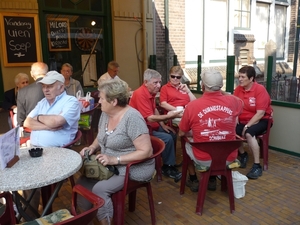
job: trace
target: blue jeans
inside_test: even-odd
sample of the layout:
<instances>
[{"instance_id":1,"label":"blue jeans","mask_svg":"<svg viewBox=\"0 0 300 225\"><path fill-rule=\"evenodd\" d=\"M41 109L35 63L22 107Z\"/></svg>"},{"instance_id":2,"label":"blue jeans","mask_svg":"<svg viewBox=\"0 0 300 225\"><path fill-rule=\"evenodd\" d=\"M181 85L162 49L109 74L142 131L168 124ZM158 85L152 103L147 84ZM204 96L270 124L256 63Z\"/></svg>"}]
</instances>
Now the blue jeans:
<instances>
[{"instance_id":1,"label":"blue jeans","mask_svg":"<svg viewBox=\"0 0 300 225\"><path fill-rule=\"evenodd\" d=\"M175 152L174 145L174 141L176 141L177 135L173 133L172 132L168 133L165 131L160 127L159 127L158 131L153 131L153 136L157 137L164 141L165 145L165 148L162 154L163 163L167 165L175 165L176 163Z\"/></svg>"}]
</instances>

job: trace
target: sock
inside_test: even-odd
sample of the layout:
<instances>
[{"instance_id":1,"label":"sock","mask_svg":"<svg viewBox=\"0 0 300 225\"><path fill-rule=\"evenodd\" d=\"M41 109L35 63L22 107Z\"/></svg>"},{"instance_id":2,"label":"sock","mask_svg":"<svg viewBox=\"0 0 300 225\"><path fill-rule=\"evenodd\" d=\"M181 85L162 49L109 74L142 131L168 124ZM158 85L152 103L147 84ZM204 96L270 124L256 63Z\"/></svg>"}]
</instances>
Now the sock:
<instances>
[{"instance_id":1,"label":"sock","mask_svg":"<svg viewBox=\"0 0 300 225\"><path fill-rule=\"evenodd\" d=\"M197 180L197 178L196 174L192 175L189 175L191 181Z\"/></svg>"}]
</instances>

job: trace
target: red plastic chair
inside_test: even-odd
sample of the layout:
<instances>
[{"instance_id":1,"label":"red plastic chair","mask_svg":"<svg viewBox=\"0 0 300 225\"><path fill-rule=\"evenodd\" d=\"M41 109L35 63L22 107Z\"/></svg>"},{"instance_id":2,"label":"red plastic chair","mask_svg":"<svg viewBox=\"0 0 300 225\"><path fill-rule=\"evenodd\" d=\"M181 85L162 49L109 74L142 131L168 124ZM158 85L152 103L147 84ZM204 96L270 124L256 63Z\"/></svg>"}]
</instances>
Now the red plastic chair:
<instances>
[{"instance_id":1,"label":"red plastic chair","mask_svg":"<svg viewBox=\"0 0 300 225\"><path fill-rule=\"evenodd\" d=\"M273 122L273 118L271 116L268 120L268 124L266 132L261 135L257 136L258 140L259 140L260 152L260 157L263 158L263 168L264 170L268 170L268 158L269 144L269 140L270 130L272 126Z\"/></svg>"},{"instance_id":2,"label":"red plastic chair","mask_svg":"<svg viewBox=\"0 0 300 225\"><path fill-rule=\"evenodd\" d=\"M212 162L209 170L205 172L201 172L200 175L199 187L196 208L196 212L198 215L202 215L203 208L209 177L215 175L222 175L221 184L221 190L223 191L228 190L230 207L231 214L235 210L234 201L233 185L232 178L231 169L227 169L226 164L226 160L230 153L237 149L241 145L243 141L242 139L232 140L217 141L199 142L190 142L186 137L182 137L181 144L182 142L183 161L182 172L182 176L180 190L180 195L184 194L185 184L186 181L188 164L193 162L187 154L185 147L185 143L188 142L193 146L202 151L206 152L212 157Z\"/></svg>"},{"instance_id":3,"label":"red plastic chair","mask_svg":"<svg viewBox=\"0 0 300 225\"><path fill-rule=\"evenodd\" d=\"M93 143L94 139L94 133L92 127L91 128L92 124L89 128L79 128L82 133L83 138L85 143L89 145L91 145ZM86 112L82 112L81 115L90 115L90 117L92 117L96 109L98 108L99 104L100 103L98 103L94 105L94 108ZM92 119L91 120L92 122Z\"/></svg>"},{"instance_id":4,"label":"red plastic chair","mask_svg":"<svg viewBox=\"0 0 300 225\"><path fill-rule=\"evenodd\" d=\"M2 192L4 193L0 193L0 199L3 198L5 199L6 204L4 205L0 203L0 224L3 225L7 225L16 224L16 220L15 213L13 208L13 204L12 195L10 192Z\"/></svg>"},{"instance_id":5,"label":"red plastic chair","mask_svg":"<svg viewBox=\"0 0 300 225\"><path fill-rule=\"evenodd\" d=\"M73 217L62 221L54 224L58 225L80 225L87 224L93 220L96 216L97 214L97 210L104 205L104 200L87 189L80 185L77 185L73 187L72 192L72 202L71 209L70 211L73 216ZM4 192L6 193L0 194L0 198L2 194L3 195L8 199L6 204L8 209L7 211L6 209L5 215L0 216L0 224L3 225L9 225L16 224L16 222L14 212L12 205L12 198L10 193L8 192ZM81 195L93 205L92 208L86 211L78 213L77 202L77 195ZM38 224L37 221L36 224Z\"/></svg>"},{"instance_id":6,"label":"red plastic chair","mask_svg":"<svg viewBox=\"0 0 300 225\"><path fill-rule=\"evenodd\" d=\"M127 193L129 196L128 205L129 203L129 211L132 212L135 210L136 194L137 189L142 187L146 187L151 215L152 224L156 223L154 207L151 183L150 181L141 182L135 181L129 179L129 175L130 167L133 165L141 163L153 158L157 161L161 161L161 154L164 149L165 145L161 139L151 136L151 141L153 149L153 155L146 159L133 162L129 163L126 167L126 171L123 189L117 192L112 195L112 199L114 207L114 216L113 220L115 225L120 225L124 224L125 206L125 201Z\"/></svg>"}]
</instances>

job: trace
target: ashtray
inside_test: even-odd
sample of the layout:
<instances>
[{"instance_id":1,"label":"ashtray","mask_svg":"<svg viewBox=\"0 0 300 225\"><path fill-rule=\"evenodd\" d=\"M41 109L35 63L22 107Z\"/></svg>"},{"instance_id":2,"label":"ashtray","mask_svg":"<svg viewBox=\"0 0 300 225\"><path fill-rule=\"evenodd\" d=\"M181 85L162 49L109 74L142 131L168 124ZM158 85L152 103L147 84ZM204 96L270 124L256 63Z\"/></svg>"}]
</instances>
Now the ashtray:
<instances>
[{"instance_id":1,"label":"ashtray","mask_svg":"<svg viewBox=\"0 0 300 225\"><path fill-rule=\"evenodd\" d=\"M33 148L28 150L31 157L40 157L41 156L43 152L43 148Z\"/></svg>"}]
</instances>

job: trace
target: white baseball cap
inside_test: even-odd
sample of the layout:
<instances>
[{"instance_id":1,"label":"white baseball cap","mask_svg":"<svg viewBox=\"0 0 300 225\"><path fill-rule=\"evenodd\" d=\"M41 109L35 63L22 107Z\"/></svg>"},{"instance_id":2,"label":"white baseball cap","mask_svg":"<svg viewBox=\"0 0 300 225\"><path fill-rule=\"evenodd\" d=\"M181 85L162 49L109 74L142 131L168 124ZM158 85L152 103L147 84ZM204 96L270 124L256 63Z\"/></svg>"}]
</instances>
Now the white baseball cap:
<instances>
[{"instance_id":1,"label":"white baseball cap","mask_svg":"<svg viewBox=\"0 0 300 225\"><path fill-rule=\"evenodd\" d=\"M56 82L57 81L59 81L63 83L65 82L65 80L64 76L56 71L50 71L44 76L45 77L36 83L51 84L52 84Z\"/></svg>"},{"instance_id":2,"label":"white baseball cap","mask_svg":"<svg viewBox=\"0 0 300 225\"><path fill-rule=\"evenodd\" d=\"M206 87L214 91L220 90L222 88L223 84L223 78L220 72L215 70L208 70L210 71L206 71L201 74L201 80Z\"/></svg>"}]
</instances>

